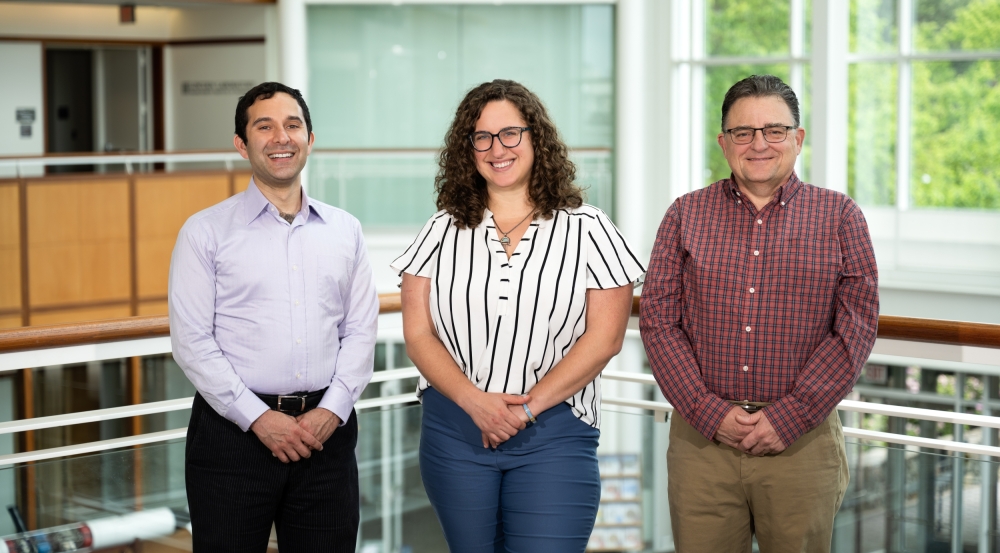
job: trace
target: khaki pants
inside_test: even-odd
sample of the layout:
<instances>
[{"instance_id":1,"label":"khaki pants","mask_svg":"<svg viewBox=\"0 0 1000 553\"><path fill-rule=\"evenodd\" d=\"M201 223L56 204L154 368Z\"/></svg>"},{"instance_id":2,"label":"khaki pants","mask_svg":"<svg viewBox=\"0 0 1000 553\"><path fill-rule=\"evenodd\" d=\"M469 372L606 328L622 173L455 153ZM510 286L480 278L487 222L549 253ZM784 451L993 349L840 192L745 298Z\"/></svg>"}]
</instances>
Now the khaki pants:
<instances>
[{"instance_id":1,"label":"khaki pants","mask_svg":"<svg viewBox=\"0 0 1000 553\"><path fill-rule=\"evenodd\" d=\"M678 553L747 553L751 551L751 536L755 533L762 553L793 552L830 552L834 517L842 502L849 480L843 433L839 418L835 412L816 428L804 435L779 455L755 457L705 438L677 414L672 415L668 453L668 495L675 546Z\"/></svg>"}]
</instances>

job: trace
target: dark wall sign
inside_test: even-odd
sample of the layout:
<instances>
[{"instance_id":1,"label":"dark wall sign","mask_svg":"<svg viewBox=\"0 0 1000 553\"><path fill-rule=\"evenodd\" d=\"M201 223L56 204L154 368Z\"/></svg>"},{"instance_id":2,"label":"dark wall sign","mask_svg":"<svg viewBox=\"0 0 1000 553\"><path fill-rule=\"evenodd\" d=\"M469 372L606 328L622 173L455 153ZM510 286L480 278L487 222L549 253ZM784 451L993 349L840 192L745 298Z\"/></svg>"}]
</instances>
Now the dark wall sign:
<instances>
[{"instance_id":1,"label":"dark wall sign","mask_svg":"<svg viewBox=\"0 0 1000 553\"><path fill-rule=\"evenodd\" d=\"M36 119L36 110L33 108L16 108L16 119L20 127L20 136L23 138L30 138L32 135L32 126Z\"/></svg>"}]
</instances>

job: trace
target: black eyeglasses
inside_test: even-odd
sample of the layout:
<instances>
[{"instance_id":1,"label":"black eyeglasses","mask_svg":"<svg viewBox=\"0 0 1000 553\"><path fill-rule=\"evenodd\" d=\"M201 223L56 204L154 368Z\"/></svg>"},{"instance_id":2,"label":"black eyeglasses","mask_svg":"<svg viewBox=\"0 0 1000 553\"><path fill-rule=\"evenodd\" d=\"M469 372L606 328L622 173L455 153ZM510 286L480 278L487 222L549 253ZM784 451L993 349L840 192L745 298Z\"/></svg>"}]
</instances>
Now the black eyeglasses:
<instances>
[{"instance_id":1,"label":"black eyeglasses","mask_svg":"<svg viewBox=\"0 0 1000 553\"><path fill-rule=\"evenodd\" d=\"M513 148L519 145L524 131L530 131L531 127L507 127L502 129L497 133L491 133L484 131L473 132L469 136L475 150L481 152L489 151L492 147L494 137L498 138L501 144L507 148Z\"/></svg>"},{"instance_id":2,"label":"black eyeglasses","mask_svg":"<svg viewBox=\"0 0 1000 553\"><path fill-rule=\"evenodd\" d=\"M762 128L738 127L723 131L729 134L733 143L740 145L750 144L753 140L757 131L761 131L764 140L769 143L779 143L784 141L787 137L789 131L798 128L794 126L771 126Z\"/></svg>"}]
</instances>

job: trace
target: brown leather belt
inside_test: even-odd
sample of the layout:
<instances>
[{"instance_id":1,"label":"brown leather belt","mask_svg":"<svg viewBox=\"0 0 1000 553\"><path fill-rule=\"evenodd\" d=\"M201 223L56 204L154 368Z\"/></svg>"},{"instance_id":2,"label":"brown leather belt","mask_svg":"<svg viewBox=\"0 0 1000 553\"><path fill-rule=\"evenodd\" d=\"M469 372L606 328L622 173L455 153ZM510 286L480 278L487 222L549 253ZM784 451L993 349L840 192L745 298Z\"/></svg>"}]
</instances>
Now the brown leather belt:
<instances>
[{"instance_id":1,"label":"brown leather belt","mask_svg":"<svg viewBox=\"0 0 1000 553\"><path fill-rule=\"evenodd\" d=\"M758 402L734 400L728 400L730 403L738 406L745 410L748 413L754 413L761 410L763 408L772 404L771 402Z\"/></svg>"},{"instance_id":2,"label":"brown leather belt","mask_svg":"<svg viewBox=\"0 0 1000 553\"><path fill-rule=\"evenodd\" d=\"M256 396L267 405L270 409L294 416L307 412L317 407L320 401L328 388L311 392L295 392L290 394L272 395L255 393Z\"/></svg>"}]
</instances>

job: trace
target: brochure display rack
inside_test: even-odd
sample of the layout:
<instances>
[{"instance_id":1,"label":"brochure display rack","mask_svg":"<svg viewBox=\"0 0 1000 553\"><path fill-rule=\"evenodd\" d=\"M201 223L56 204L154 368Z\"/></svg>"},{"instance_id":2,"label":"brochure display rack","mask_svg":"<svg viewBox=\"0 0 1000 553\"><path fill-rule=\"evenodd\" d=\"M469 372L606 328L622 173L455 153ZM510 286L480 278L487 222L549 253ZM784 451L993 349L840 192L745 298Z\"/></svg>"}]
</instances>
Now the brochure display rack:
<instances>
[{"instance_id":1,"label":"brochure display rack","mask_svg":"<svg viewBox=\"0 0 1000 553\"><path fill-rule=\"evenodd\" d=\"M608 552L641 551L643 547L642 522L643 524L642 505L641 466L638 454L598 455L602 487L600 504L594 529L587 547L588 552Z\"/></svg>"}]
</instances>

